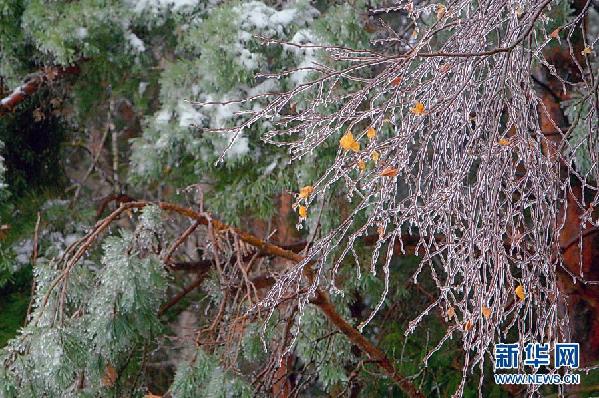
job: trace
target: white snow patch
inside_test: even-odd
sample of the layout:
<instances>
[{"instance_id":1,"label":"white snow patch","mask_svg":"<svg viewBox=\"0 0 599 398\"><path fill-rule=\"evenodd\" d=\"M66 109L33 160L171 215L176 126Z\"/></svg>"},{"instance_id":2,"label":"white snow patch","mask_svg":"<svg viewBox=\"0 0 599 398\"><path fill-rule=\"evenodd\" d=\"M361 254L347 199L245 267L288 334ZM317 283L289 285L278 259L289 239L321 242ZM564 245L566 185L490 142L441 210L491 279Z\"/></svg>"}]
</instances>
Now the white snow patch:
<instances>
[{"instance_id":1,"label":"white snow patch","mask_svg":"<svg viewBox=\"0 0 599 398\"><path fill-rule=\"evenodd\" d=\"M237 9L239 17L239 23L241 30L255 33L259 32L267 36L282 35L286 27L292 24L302 26L312 21L319 13L315 8L310 6L307 2L299 2L296 6L278 11L274 8L268 6L264 3L260 1L251 1L241 5Z\"/></svg>"},{"instance_id":2,"label":"white snow patch","mask_svg":"<svg viewBox=\"0 0 599 398\"><path fill-rule=\"evenodd\" d=\"M241 110L239 103L231 103L224 105L205 105L202 109L209 118L210 116L210 127L215 128L221 128L225 127L226 122L236 117L235 113ZM225 102L231 99L236 99L241 98L241 92L235 90L222 97L217 98L210 95L206 95L204 102Z\"/></svg>"},{"instance_id":3,"label":"white snow patch","mask_svg":"<svg viewBox=\"0 0 599 398\"><path fill-rule=\"evenodd\" d=\"M192 125L200 125L205 117L196 109L189 103L181 100L177 106L177 112L179 116L179 127L188 127Z\"/></svg>"},{"instance_id":4,"label":"white snow patch","mask_svg":"<svg viewBox=\"0 0 599 398\"><path fill-rule=\"evenodd\" d=\"M273 14L270 19L270 22L274 24L287 25L292 23L296 17L297 13L297 9L291 8L289 9L282 10Z\"/></svg>"},{"instance_id":5,"label":"white snow patch","mask_svg":"<svg viewBox=\"0 0 599 398\"><path fill-rule=\"evenodd\" d=\"M289 46L286 50L292 53L298 62L298 68L308 68L295 72L290 78L290 80L297 85L304 83L308 80L308 76L311 72L310 68L314 67L316 62L318 61L317 53L317 49L313 48L301 48ZM303 29L296 32L296 33L291 40L292 43L303 44L318 44L319 42L311 30Z\"/></svg>"},{"instance_id":6,"label":"white snow patch","mask_svg":"<svg viewBox=\"0 0 599 398\"><path fill-rule=\"evenodd\" d=\"M174 11L186 11L199 4L201 0L127 0L127 2L133 9L136 13L140 14L144 12L149 11L155 13L161 12L170 8Z\"/></svg>"},{"instance_id":7,"label":"white snow patch","mask_svg":"<svg viewBox=\"0 0 599 398\"><path fill-rule=\"evenodd\" d=\"M157 113L155 117L155 120L157 124L166 124L171 120L172 116L172 112L168 109L163 109Z\"/></svg>"},{"instance_id":8,"label":"white snow patch","mask_svg":"<svg viewBox=\"0 0 599 398\"><path fill-rule=\"evenodd\" d=\"M139 53L141 53L145 51L145 46L142 40L132 32L126 32L126 37L130 45L133 50Z\"/></svg>"},{"instance_id":9,"label":"white snow patch","mask_svg":"<svg viewBox=\"0 0 599 398\"><path fill-rule=\"evenodd\" d=\"M249 70L256 70L259 66L259 58L257 54L251 52L245 48L239 48L240 54L238 60L239 63Z\"/></svg>"},{"instance_id":10,"label":"white snow patch","mask_svg":"<svg viewBox=\"0 0 599 398\"><path fill-rule=\"evenodd\" d=\"M275 92L279 90L279 82L275 79L268 79L253 87L248 90L248 97L250 97L262 94Z\"/></svg>"},{"instance_id":11,"label":"white snow patch","mask_svg":"<svg viewBox=\"0 0 599 398\"><path fill-rule=\"evenodd\" d=\"M228 150L226 155L228 159L233 159L243 157L249 153L249 141L248 137L243 136L239 136Z\"/></svg>"}]
</instances>

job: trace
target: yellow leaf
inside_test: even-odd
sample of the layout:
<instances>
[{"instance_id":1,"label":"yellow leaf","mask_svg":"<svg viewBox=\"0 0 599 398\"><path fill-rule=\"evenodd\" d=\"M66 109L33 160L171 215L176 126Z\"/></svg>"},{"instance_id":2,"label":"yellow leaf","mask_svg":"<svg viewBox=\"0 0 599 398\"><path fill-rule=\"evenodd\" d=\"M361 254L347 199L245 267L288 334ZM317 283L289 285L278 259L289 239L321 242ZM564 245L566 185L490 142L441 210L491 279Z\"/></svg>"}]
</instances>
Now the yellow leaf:
<instances>
[{"instance_id":1,"label":"yellow leaf","mask_svg":"<svg viewBox=\"0 0 599 398\"><path fill-rule=\"evenodd\" d=\"M369 129L367 131L367 137L371 140L373 140L376 136L376 131L373 127L369 127Z\"/></svg>"},{"instance_id":2,"label":"yellow leaf","mask_svg":"<svg viewBox=\"0 0 599 398\"><path fill-rule=\"evenodd\" d=\"M378 151L374 150L371 154L371 157L374 162L378 162L378 161L380 158L380 153Z\"/></svg>"},{"instance_id":3,"label":"yellow leaf","mask_svg":"<svg viewBox=\"0 0 599 398\"><path fill-rule=\"evenodd\" d=\"M313 186L308 185L300 189L299 197L302 199L305 199L309 197L314 191L314 190Z\"/></svg>"},{"instance_id":4,"label":"yellow leaf","mask_svg":"<svg viewBox=\"0 0 599 398\"><path fill-rule=\"evenodd\" d=\"M101 380L101 384L106 387L112 387L115 383L118 377L117 372L115 368L109 364L108 364L105 369L104 374Z\"/></svg>"},{"instance_id":5,"label":"yellow leaf","mask_svg":"<svg viewBox=\"0 0 599 398\"><path fill-rule=\"evenodd\" d=\"M300 217L306 219L308 214L307 209L305 206L299 206L298 212Z\"/></svg>"},{"instance_id":6,"label":"yellow leaf","mask_svg":"<svg viewBox=\"0 0 599 398\"><path fill-rule=\"evenodd\" d=\"M447 311L447 315L448 319L452 319L456 314L455 310L453 306L450 306Z\"/></svg>"},{"instance_id":7,"label":"yellow leaf","mask_svg":"<svg viewBox=\"0 0 599 398\"><path fill-rule=\"evenodd\" d=\"M441 4L438 4L437 7L437 13L436 11L437 19L439 19L439 20L443 18L446 12L446 8L445 5Z\"/></svg>"},{"instance_id":8,"label":"yellow leaf","mask_svg":"<svg viewBox=\"0 0 599 398\"><path fill-rule=\"evenodd\" d=\"M423 103L419 102L417 102L414 107L410 108L410 111L414 114L418 116L421 116L425 114L425 107Z\"/></svg>"},{"instance_id":9,"label":"yellow leaf","mask_svg":"<svg viewBox=\"0 0 599 398\"><path fill-rule=\"evenodd\" d=\"M366 166L365 162L361 159L360 159L357 164L358 167L360 171L364 171L366 167Z\"/></svg>"},{"instance_id":10,"label":"yellow leaf","mask_svg":"<svg viewBox=\"0 0 599 398\"><path fill-rule=\"evenodd\" d=\"M341 148L347 151L348 150L352 150L355 152L359 151L360 147L359 143L355 140L351 131L349 131L344 135L343 135L339 142Z\"/></svg>"},{"instance_id":11,"label":"yellow leaf","mask_svg":"<svg viewBox=\"0 0 599 398\"><path fill-rule=\"evenodd\" d=\"M386 167L380 174L380 176L387 177L394 177L398 175L398 173L397 169L390 167Z\"/></svg>"},{"instance_id":12,"label":"yellow leaf","mask_svg":"<svg viewBox=\"0 0 599 398\"><path fill-rule=\"evenodd\" d=\"M379 225L377 229L377 234L378 232L379 237L383 237L385 232L385 228L381 225Z\"/></svg>"},{"instance_id":13,"label":"yellow leaf","mask_svg":"<svg viewBox=\"0 0 599 398\"><path fill-rule=\"evenodd\" d=\"M483 305L481 311L484 317L487 319L489 318L492 312L492 310L490 308Z\"/></svg>"},{"instance_id":14,"label":"yellow leaf","mask_svg":"<svg viewBox=\"0 0 599 398\"><path fill-rule=\"evenodd\" d=\"M502 146L509 146L510 142L509 140L505 138L501 138L498 142L499 145Z\"/></svg>"},{"instance_id":15,"label":"yellow leaf","mask_svg":"<svg viewBox=\"0 0 599 398\"><path fill-rule=\"evenodd\" d=\"M589 55L593 52L592 51L591 47L587 46L584 46L586 47L582 50L581 54L585 56L588 55Z\"/></svg>"},{"instance_id":16,"label":"yellow leaf","mask_svg":"<svg viewBox=\"0 0 599 398\"><path fill-rule=\"evenodd\" d=\"M515 293L520 300L522 301L524 300L526 296L524 288L522 285L518 285L515 290Z\"/></svg>"}]
</instances>

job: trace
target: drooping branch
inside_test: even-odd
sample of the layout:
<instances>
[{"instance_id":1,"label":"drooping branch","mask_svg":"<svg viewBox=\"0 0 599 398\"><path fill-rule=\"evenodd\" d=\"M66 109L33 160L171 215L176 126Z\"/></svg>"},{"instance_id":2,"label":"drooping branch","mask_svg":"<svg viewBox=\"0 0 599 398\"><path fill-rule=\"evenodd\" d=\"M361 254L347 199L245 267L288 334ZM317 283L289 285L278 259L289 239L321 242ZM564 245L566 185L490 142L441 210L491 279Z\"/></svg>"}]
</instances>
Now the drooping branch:
<instances>
[{"instance_id":1,"label":"drooping branch","mask_svg":"<svg viewBox=\"0 0 599 398\"><path fill-rule=\"evenodd\" d=\"M22 84L13 90L11 94L0 100L0 117L10 112L17 106L35 93L44 85L66 75L78 74L80 70L78 66L74 65L75 66L61 67L47 67L36 73L27 76Z\"/></svg>"}]
</instances>

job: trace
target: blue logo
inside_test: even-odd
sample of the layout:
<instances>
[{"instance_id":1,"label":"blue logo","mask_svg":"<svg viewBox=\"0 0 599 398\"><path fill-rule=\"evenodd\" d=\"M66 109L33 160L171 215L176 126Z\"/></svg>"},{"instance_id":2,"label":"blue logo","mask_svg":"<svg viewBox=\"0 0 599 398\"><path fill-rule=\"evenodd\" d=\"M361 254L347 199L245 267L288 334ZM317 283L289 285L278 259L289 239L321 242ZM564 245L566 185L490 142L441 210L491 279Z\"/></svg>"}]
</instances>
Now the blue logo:
<instances>
[{"instance_id":1,"label":"blue logo","mask_svg":"<svg viewBox=\"0 0 599 398\"><path fill-rule=\"evenodd\" d=\"M522 366L530 366L534 368L533 373L495 373L494 377L497 384L526 384L543 385L547 384L556 385L565 385L580 384L580 374L572 373L572 369L578 368L580 360L580 350L579 343L555 343L554 348L554 364L555 370L564 367L571 369L563 372L538 373L539 366L550 366L550 347L549 343L527 343L524 348ZM520 346L516 343L512 344L499 344L495 344L494 355L494 370L511 369L519 369Z\"/></svg>"},{"instance_id":2,"label":"blue logo","mask_svg":"<svg viewBox=\"0 0 599 398\"><path fill-rule=\"evenodd\" d=\"M531 366L537 368L541 365L546 366L550 365L549 344L532 343L528 343L525 348L526 357L523 362L524 365Z\"/></svg>"},{"instance_id":3,"label":"blue logo","mask_svg":"<svg viewBox=\"0 0 599 398\"><path fill-rule=\"evenodd\" d=\"M495 344L495 369L509 369L518 368L519 355L518 344Z\"/></svg>"},{"instance_id":4,"label":"blue logo","mask_svg":"<svg viewBox=\"0 0 599 398\"><path fill-rule=\"evenodd\" d=\"M554 355L555 365L556 368L564 367L577 368L579 367L579 343L556 343Z\"/></svg>"},{"instance_id":5,"label":"blue logo","mask_svg":"<svg viewBox=\"0 0 599 398\"><path fill-rule=\"evenodd\" d=\"M579 343L556 343L554 353L554 367L557 369L564 367L575 369L579 367L580 357L580 351ZM495 361L494 366L495 370L500 369L517 369L519 366L519 360L520 352L518 343L508 344L499 343L495 345L494 355L495 353ZM537 369L541 366L550 366L550 352L548 343L543 344L537 343L527 343L524 349L524 357L522 364L526 366L531 366Z\"/></svg>"}]
</instances>

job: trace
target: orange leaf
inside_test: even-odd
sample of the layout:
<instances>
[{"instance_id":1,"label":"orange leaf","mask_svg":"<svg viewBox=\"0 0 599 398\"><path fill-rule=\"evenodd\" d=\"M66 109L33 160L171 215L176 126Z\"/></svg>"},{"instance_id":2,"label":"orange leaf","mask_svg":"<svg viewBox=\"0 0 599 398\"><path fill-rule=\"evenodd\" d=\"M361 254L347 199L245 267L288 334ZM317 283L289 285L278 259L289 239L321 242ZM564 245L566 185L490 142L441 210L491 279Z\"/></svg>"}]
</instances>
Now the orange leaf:
<instances>
[{"instance_id":1,"label":"orange leaf","mask_svg":"<svg viewBox=\"0 0 599 398\"><path fill-rule=\"evenodd\" d=\"M306 199L307 198L314 192L314 188L312 186L308 185L300 189L299 197L302 199Z\"/></svg>"},{"instance_id":2,"label":"orange leaf","mask_svg":"<svg viewBox=\"0 0 599 398\"><path fill-rule=\"evenodd\" d=\"M490 308L483 305L481 311L484 317L487 319L489 318L492 312L492 310Z\"/></svg>"},{"instance_id":3,"label":"orange leaf","mask_svg":"<svg viewBox=\"0 0 599 398\"><path fill-rule=\"evenodd\" d=\"M421 116L425 114L425 107L423 103L419 102L417 102L414 107L410 108L410 111L414 114L418 116Z\"/></svg>"},{"instance_id":4,"label":"orange leaf","mask_svg":"<svg viewBox=\"0 0 599 398\"><path fill-rule=\"evenodd\" d=\"M157 395L150 393L145 395L144 394L144 398L162 398L162 396Z\"/></svg>"},{"instance_id":5,"label":"orange leaf","mask_svg":"<svg viewBox=\"0 0 599 398\"><path fill-rule=\"evenodd\" d=\"M385 228L381 225L379 225L377 229L377 234L378 232L379 237L383 237L385 232Z\"/></svg>"},{"instance_id":6,"label":"orange leaf","mask_svg":"<svg viewBox=\"0 0 599 398\"><path fill-rule=\"evenodd\" d=\"M358 167L360 171L364 171L366 167L366 166L365 162L361 159L360 159L357 164Z\"/></svg>"},{"instance_id":7,"label":"orange leaf","mask_svg":"<svg viewBox=\"0 0 599 398\"><path fill-rule=\"evenodd\" d=\"M355 140L351 131L349 131L344 135L343 135L339 142L340 145L342 149L347 150L345 151L351 150L355 152L359 151L360 147L360 144Z\"/></svg>"},{"instance_id":8,"label":"orange leaf","mask_svg":"<svg viewBox=\"0 0 599 398\"><path fill-rule=\"evenodd\" d=\"M473 329L473 324L472 320L469 320L465 323L464 328L467 331L469 331Z\"/></svg>"},{"instance_id":9,"label":"orange leaf","mask_svg":"<svg viewBox=\"0 0 599 398\"><path fill-rule=\"evenodd\" d=\"M391 85L396 87L400 85L402 80L400 76L397 76L391 81Z\"/></svg>"},{"instance_id":10,"label":"orange leaf","mask_svg":"<svg viewBox=\"0 0 599 398\"><path fill-rule=\"evenodd\" d=\"M559 38L559 34L560 30L561 29L557 28L551 32L550 35L551 38L557 39Z\"/></svg>"},{"instance_id":11,"label":"orange leaf","mask_svg":"<svg viewBox=\"0 0 599 398\"><path fill-rule=\"evenodd\" d=\"M502 146L508 146L510 145L510 141L509 140L505 138L501 138L498 142L499 145Z\"/></svg>"},{"instance_id":12,"label":"orange leaf","mask_svg":"<svg viewBox=\"0 0 599 398\"><path fill-rule=\"evenodd\" d=\"M447 311L447 315L448 319L452 319L456 314L455 310L453 306L450 306Z\"/></svg>"},{"instance_id":13,"label":"orange leaf","mask_svg":"<svg viewBox=\"0 0 599 398\"><path fill-rule=\"evenodd\" d=\"M298 210L299 216L304 219L307 218L308 212L307 213L307 208L304 206L300 206Z\"/></svg>"},{"instance_id":14,"label":"orange leaf","mask_svg":"<svg viewBox=\"0 0 599 398\"><path fill-rule=\"evenodd\" d=\"M515 293L520 300L522 301L524 300L526 296L524 288L522 285L518 285L515 290Z\"/></svg>"},{"instance_id":15,"label":"orange leaf","mask_svg":"<svg viewBox=\"0 0 599 398\"><path fill-rule=\"evenodd\" d=\"M387 177L394 177L398 175L398 170L394 168L390 167L386 167L380 174L380 176Z\"/></svg>"}]
</instances>

